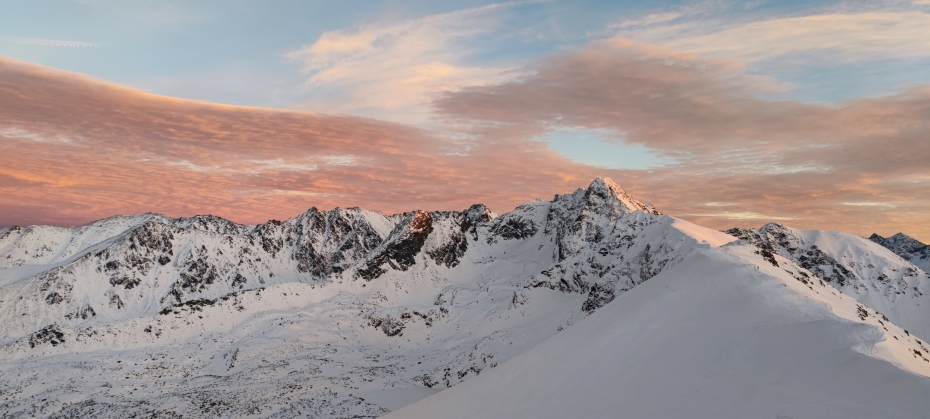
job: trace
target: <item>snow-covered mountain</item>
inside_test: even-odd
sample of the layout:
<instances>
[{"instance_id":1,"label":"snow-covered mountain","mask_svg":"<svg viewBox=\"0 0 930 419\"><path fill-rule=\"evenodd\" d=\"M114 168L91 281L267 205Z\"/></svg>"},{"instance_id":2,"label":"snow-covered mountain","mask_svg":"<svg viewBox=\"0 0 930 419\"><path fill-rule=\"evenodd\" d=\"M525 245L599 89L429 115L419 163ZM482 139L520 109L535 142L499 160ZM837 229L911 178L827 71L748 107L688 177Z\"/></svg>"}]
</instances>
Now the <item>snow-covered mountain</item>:
<instances>
[{"instance_id":1,"label":"snow-covered mountain","mask_svg":"<svg viewBox=\"0 0 930 419\"><path fill-rule=\"evenodd\" d=\"M906 260L926 271L930 271L930 246L902 233L899 233L887 238L874 234L868 239L885 247Z\"/></svg>"},{"instance_id":2,"label":"snow-covered mountain","mask_svg":"<svg viewBox=\"0 0 930 419\"><path fill-rule=\"evenodd\" d=\"M776 254L791 260L844 293L887 316L891 321L923 339L930 340L930 275L881 245L867 239L845 232L795 229L771 222L755 230L745 229L730 229L727 233L746 240L758 246L763 255Z\"/></svg>"},{"instance_id":3,"label":"snow-covered mountain","mask_svg":"<svg viewBox=\"0 0 930 419\"><path fill-rule=\"evenodd\" d=\"M832 277L848 260L834 254L830 270L795 254L821 248L828 255L841 251L796 231L788 246L776 247L766 233L748 230L731 232L757 245L734 241L738 238L662 214L630 197L610 179L596 179L587 189L523 204L508 214L496 215L480 204L463 211L419 211L390 215L355 208L321 211L314 208L292 219L247 227L213 216L174 219L155 214L113 217L76 228L38 226L0 228L0 417L376 417L487 372L580 324L591 324L601 311L641 298L623 297L690 260L712 258L716 265L762 266L776 278L793 278L786 286L832 296L820 306L847 311L838 288L886 315L860 309L887 327L888 337L902 342L891 351L902 359L868 353L914 373L923 374L923 337L928 328L917 324L927 274L905 272L910 264L869 240L864 252L857 241L848 259L864 270ZM663 279L674 292L680 274ZM755 281L755 275L736 275L726 280ZM661 318L654 325L656 333L666 333ZM891 323L900 320L910 331L900 331ZM814 332L805 335L816 346ZM714 339L717 328L705 331Z\"/></svg>"},{"instance_id":4,"label":"snow-covered mountain","mask_svg":"<svg viewBox=\"0 0 930 419\"><path fill-rule=\"evenodd\" d=\"M311 413L325 417L376 416L396 407L399 400L412 400L480 373L558 333L627 291L704 248L733 238L662 214L634 200L610 180L598 179L585 189L547 201L535 200L498 217L479 204L460 212L413 212L389 216L359 209L320 211L313 209L293 219L246 228L215 217L172 219L152 214L109 219L72 229L52 229L47 239L40 227L14 228L0 232L0 257L7 260L0 291L0 390L16 396L0 403L0 411L34 415L85 415L105 410L118 417L135 412L159 412L195 416L235 416L288 417ZM59 379L46 380L52 370Z\"/></svg>"}]
</instances>

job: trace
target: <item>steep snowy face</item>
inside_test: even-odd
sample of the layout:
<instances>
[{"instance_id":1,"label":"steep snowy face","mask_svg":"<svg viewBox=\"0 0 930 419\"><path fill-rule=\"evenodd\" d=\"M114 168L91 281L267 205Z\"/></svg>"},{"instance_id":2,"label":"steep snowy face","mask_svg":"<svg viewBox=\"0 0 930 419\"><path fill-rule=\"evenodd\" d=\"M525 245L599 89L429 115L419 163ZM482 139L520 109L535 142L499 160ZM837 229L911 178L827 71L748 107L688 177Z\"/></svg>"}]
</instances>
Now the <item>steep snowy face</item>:
<instances>
[{"instance_id":1,"label":"steep snowy face","mask_svg":"<svg viewBox=\"0 0 930 419\"><path fill-rule=\"evenodd\" d=\"M757 246L763 256L780 255L795 262L846 294L887 315L892 321L924 339L930 339L930 294L930 275L877 243L852 234L832 231L800 230L771 222L757 229L731 229L726 233L745 240Z\"/></svg>"},{"instance_id":2,"label":"steep snowy face","mask_svg":"<svg viewBox=\"0 0 930 419\"><path fill-rule=\"evenodd\" d=\"M887 238L874 234L868 238L870 240L883 246L915 265L926 271L930 271L930 246L902 233L898 233Z\"/></svg>"},{"instance_id":3,"label":"steep snowy face","mask_svg":"<svg viewBox=\"0 0 930 419\"><path fill-rule=\"evenodd\" d=\"M735 240L730 236L660 214L653 207L635 201L609 179L597 179L587 188L546 201L531 201L500 217L478 204L464 211L411 212L389 216L359 209L311 210L295 218L246 227L212 217L178 220L151 215L63 260L26 272L21 266L0 270L5 286L0 287L0 359L0 377L58 369L72 380L70 384L34 382L24 396L0 405L0 410L22 411L38 400L72 400L74 388L94 388L80 396L95 403L69 405L69 415L92 414L97 404L120 414L159 411L192 416L242 416L259 404L265 412L303 411L324 417L375 416L396 405L361 400L391 389L420 392L455 385L529 348L582 319L624 293L703 249ZM18 391L20 380L0 378L0 390ZM37 416L54 414L62 406L48 401ZM124 364L112 365L111 348L119 348ZM203 399L216 404L212 415L201 413ZM250 377L250 385L230 383L231 376ZM145 384L145 394L126 391ZM162 354L156 368L151 354ZM89 368L100 373L93 376L83 373Z\"/></svg>"}]
</instances>

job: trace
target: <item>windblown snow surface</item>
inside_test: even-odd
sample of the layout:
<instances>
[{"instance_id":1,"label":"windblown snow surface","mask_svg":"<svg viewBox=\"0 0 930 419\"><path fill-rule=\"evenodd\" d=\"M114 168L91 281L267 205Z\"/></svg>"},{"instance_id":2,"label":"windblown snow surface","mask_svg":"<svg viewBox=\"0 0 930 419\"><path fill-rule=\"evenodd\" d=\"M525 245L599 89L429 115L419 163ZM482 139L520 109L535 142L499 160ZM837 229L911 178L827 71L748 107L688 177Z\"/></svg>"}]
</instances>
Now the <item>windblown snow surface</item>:
<instances>
[{"instance_id":1,"label":"windblown snow surface","mask_svg":"<svg viewBox=\"0 0 930 419\"><path fill-rule=\"evenodd\" d=\"M499 217L480 204L463 211L384 214L360 209L311 210L292 219L247 227L213 216L175 219L155 214L113 217L76 228L37 226L0 229L0 418L38 417L269 418L374 418L398 409L398 417L508 417L840 417L927 417L929 361L923 313L926 273L881 246L854 236L828 233L837 246L825 246L815 232L784 231L800 238L781 247L779 236L751 229L719 233L663 214L631 197L609 179L597 179L587 188L546 201L530 201Z\"/></svg>"}]
</instances>

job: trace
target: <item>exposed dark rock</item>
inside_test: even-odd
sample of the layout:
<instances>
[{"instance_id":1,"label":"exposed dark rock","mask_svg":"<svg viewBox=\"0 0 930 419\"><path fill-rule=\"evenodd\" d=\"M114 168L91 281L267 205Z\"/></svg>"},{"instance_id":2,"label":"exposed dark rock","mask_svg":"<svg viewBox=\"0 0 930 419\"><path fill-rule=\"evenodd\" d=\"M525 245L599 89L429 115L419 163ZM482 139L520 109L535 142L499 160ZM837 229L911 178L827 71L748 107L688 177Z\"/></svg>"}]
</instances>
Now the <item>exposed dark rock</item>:
<instances>
[{"instance_id":1,"label":"exposed dark rock","mask_svg":"<svg viewBox=\"0 0 930 419\"><path fill-rule=\"evenodd\" d=\"M298 262L297 268L299 272L308 273L317 278L322 279L332 274L341 272L366 257L382 243L383 239L374 229L365 215L364 211L358 208L344 209L338 208L328 212L322 212L314 208L296 219L286 241L294 247L292 258Z\"/></svg>"},{"instance_id":2,"label":"exposed dark rock","mask_svg":"<svg viewBox=\"0 0 930 419\"><path fill-rule=\"evenodd\" d=\"M468 240L466 234L473 228L471 219L467 217L457 214L447 214L443 214L457 220L457 229L452 231L446 242L436 249L426 252L438 265L452 268L458 265L461 259L465 254L468 248Z\"/></svg>"},{"instance_id":3,"label":"exposed dark rock","mask_svg":"<svg viewBox=\"0 0 930 419\"><path fill-rule=\"evenodd\" d=\"M217 302L215 300L205 299L197 299L195 300L190 300L176 306L177 307L188 307L191 311L196 312L202 311L203 307L212 306Z\"/></svg>"},{"instance_id":4,"label":"exposed dark rock","mask_svg":"<svg viewBox=\"0 0 930 419\"><path fill-rule=\"evenodd\" d=\"M406 325L402 320L387 316L373 316L370 320L371 325L376 328L380 328L389 337L398 335L402 336L402 332Z\"/></svg>"},{"instance_id":5,"label":"exposed dark rock","mask_svg":"<svg viewBox=\"0 0 930 419\"><path fill-rule=\"evenodd\" d=\"M56 292L53 292L48 295L47 295L45 300L47 304L52 305L61 303L64 299L61 295Z\"/></svg>"},{"instance_id":6,"label":"exposed dark rock","mask_svg":"<svg viewBox=\"0 0 930 419\"><path fill-rule=\"evenodd\" d=\"M242 289L247 281L246 278L239 273L237 272L235 275L231 284L232 287Z\"/></svg>"},{"instance_id":7,"label":"exposed dark rock","mask_svg":"<svg viewBox=\"0 0 930 419\"><path fill-rule=\"evenodd\" d=\"M79 318L85 320L91 317L96 316L96 313L92 307L88 306L84 306L83 308L75 312L66 314L65 317L70 320Z\"/></svg>"},{"instance_id":8,"label":"exposed dark rock","mask_svg":"<svg viewBox=\"0 0 930 419\"><path fill-rule=\"evenodd\" d=\"M371 325L376 328L380 328L387 336L402 336L403 330L407 327L409 323L416 321L422 321L427 327L431 327L439 319L447 317L449 311L444 306L423 311L415 309L407 309L402 311L398 314L372 314L369 319Z\"/></svg>"},{"instance_id":9,"label":"exposed dark rock","mask_svg":"<svg viewBox=\"0 0 930 419\"><path fill-rule=\"evenodd\" d=\"M374 279L386 272L382 266L386 264L395 269L405 271L416 263L415 258L422 248L428 236L433 230L432 219L429 213L419 210L407 216L407 217L389 236L388 240L378 249L377 254L368 261L365 267L358 271L358 276L368 281Z\"/></svg>"},{"instance_id":10,"label":"exposed dark rock","mask_svg":"<svg viewBox=\"0 0 930 419\"><path fill-rule=\"evenodd\" d=\"M115 309L119 309L123 308L124 304L118 294L113 294L110 296L109 305L110 307Z\"/></svg>"},{"instance_id":11,"label":"exposed dark rock","mask_svg":"<svg viewBox=\"0 0 930 419\"><path fill-rule=\"evenodd\" d=\"M141 283L141 280L135 277L130 277L126 275L121 275L117 274L110 278L110 284L115 287L117 286L121 286L125 289L131 289L137 286Z\"/></svg>"},{"instance_id":12,"label":"exposed dark rock","mask_svg":"<svg viewBox=\"0 0 930 419\"><path fill-rule=\"evenodd\" d=\"M513 217L508 217L495 224L491 229L493 234L506 240L517 239L525 239L534 236L538 231L538 229L532 220Z\"/></svg>"},{"instance_id":13,"label":"exposed dark rock","mask_svg":"<svg viewBox=\"0 0 930 419\"><path fill-rule=\"evenodd\" d=\"M45 344L51 344L52 346L56 346L60 344L65 343L64 334L55 323L44 327L30 336L29 341L30 348L34 348L37 346Z\"/></svg>"},{"instance_id":14,"label":"exposed dark rock","mask_svg":"<svg viewBox=\"0 0 930 419\"><path fill-rule=\"evenodd\" d=\"M750 229L734 228L724 231L724 232L739 239L745 240L759 248L759 254L765 259L775 266L779 266L773 255L778 252L777 251L771 242L755 231Z\"/></svg>"},{"instance_id":15,"label":"exposed dark rock","mask_svg":"<svg viewBox=\"0 0 930 419\"><path fill-rule=\"evenodd\" d=\"M456 266L460 263L460 258L464 256L467 250L468 244L467 238L463 232L456 232L445 245L438 249L427 253L438 265L443 265L451 268Z\"/></svg>"},{"instance_id":16,"label":"exposed dark rock","mask_svg":"<svg viewBox=\"0 0 930 419\"><path fill-rule=\"evenodd\" d=\"M591 287L587 300L583 303L582 310L587 313L590 313L600 308L614 300L615 296L614 287L610 285L598 283Z\"/></svg>"},{"instance_id":17,"label":"exposed dark rock","mask_svg":"<svg viewBox=\"0 0 930 419\"><path fill-rule=\"evenodd\" d=\"M194 292L204 290L206 286L212 284L218 279L214 267L202 258L197 258L188 265L186 271L180 274L180 278L177 284L183 289L189 292Z\"/></svg>"}]
</instances>

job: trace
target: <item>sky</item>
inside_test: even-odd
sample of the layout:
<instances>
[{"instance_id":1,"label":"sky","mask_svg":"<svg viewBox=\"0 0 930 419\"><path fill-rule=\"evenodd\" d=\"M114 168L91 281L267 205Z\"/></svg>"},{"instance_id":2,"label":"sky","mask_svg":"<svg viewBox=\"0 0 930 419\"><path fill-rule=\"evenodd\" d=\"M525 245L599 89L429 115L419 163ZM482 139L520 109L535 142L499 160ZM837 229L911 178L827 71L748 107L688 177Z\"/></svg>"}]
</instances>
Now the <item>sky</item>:
<instances>
[{"instance_id":1,"label":"sky","mask_svg":"<svg viewBox=\"0 0 930 419\"><path fill-rule=\"evenodd\" d=\"M660 211L713 228L752 227L775 221L799 228L843 230L863 235L905 233L930 243L930 1L510 1L162 1L68 0L17 2L6 0L0 24L0 226L37 224L76 225L116 214L159 212L175 217L210 213L248 224L295 216L309 208L360 207L391 213L413 210L460 210L480 201L502 213L525 201L571 192L599 176L612 178L639 200L654 204Z\"/></svg>"}]
</instances>

